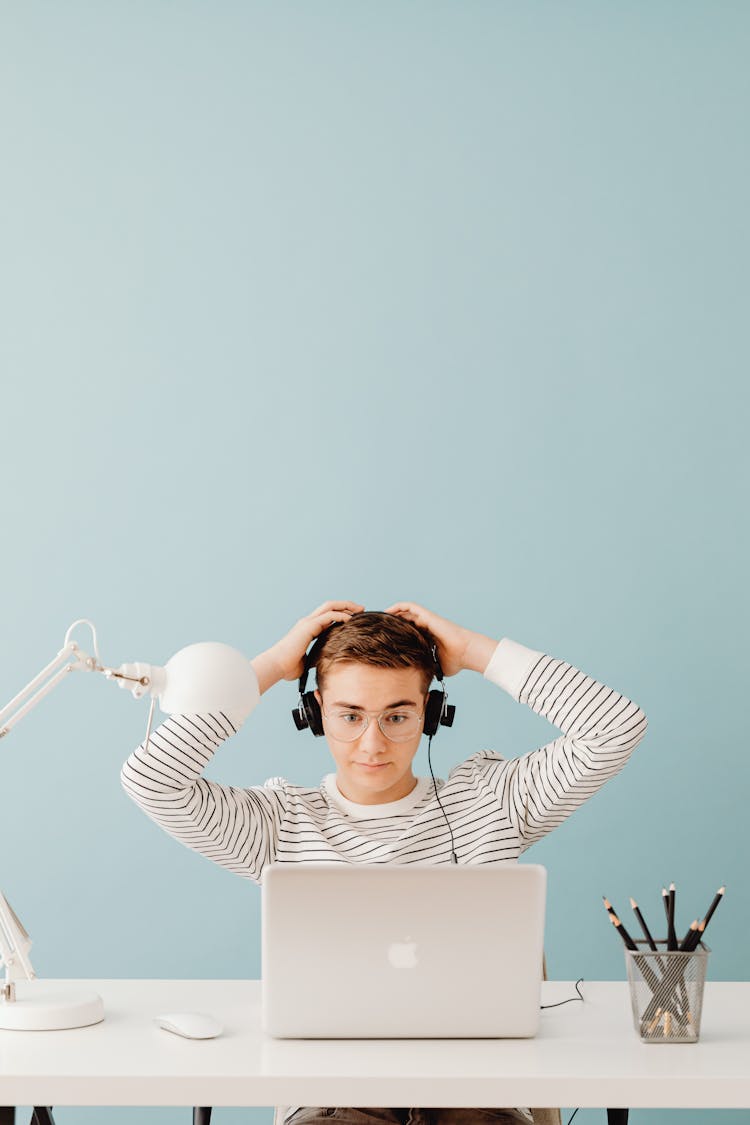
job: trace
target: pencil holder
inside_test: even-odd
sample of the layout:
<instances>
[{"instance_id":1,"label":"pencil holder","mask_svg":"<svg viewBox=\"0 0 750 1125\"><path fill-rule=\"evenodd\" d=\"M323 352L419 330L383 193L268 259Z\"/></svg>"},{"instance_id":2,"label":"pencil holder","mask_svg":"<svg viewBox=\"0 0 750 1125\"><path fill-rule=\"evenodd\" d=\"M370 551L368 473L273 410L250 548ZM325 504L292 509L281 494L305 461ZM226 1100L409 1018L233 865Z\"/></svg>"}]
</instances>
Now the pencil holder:
<instances>
[{"instance_id":1,"label":"pencil holder","mask_svg":"<svg viewBox=\"0 0 750 1125\"><path fill-rule=\"evenodd\" d=\"M666 941L655 941L656 951L652 950L646 941L636 941L637 951L626 949L625 954L634 1024L643 1042L654 1043L683 1043L696 1042L699 1036L704 986L709 948L701 942L693 952L668 951Z\"/></svg>"}]
</instances>

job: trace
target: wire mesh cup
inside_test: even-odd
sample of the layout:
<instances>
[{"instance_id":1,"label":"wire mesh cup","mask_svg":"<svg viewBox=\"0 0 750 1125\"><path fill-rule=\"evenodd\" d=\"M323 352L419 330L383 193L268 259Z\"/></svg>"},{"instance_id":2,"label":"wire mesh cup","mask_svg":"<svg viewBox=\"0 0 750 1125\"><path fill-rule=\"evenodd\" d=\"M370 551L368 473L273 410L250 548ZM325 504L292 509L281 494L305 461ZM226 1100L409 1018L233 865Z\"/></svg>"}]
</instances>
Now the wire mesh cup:
<instances>
[{"instance_id":1,"label":"wire mesh cup","mask_svg":"<svg viewBox=\"0 0 750 1125\"><path fill-rule=\"evenodd\" d=\"M636 941L637 950L625 950L626 963L634 1023L642 1041L652 1043L698 1042L705 979L709 948L702 943L692 952L668 951L666 941L656 941L657 950L651 950L646 941Z\"/></svg>"}]
</instances>

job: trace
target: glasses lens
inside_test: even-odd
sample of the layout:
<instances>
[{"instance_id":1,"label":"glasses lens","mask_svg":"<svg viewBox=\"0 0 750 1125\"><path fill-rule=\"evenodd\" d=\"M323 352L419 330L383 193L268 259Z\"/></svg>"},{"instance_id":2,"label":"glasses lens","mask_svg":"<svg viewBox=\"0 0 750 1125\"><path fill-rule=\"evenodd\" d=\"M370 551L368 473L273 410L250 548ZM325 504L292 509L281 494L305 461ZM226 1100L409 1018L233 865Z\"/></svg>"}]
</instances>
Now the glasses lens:
<instances>
[{"instance_id":1,"label":"glasses lens","mask_svg":"<svg viewBox=\"0 0 750 1125\"><path fill-rule=\"evenodd\" d=\"M381 728L388 738L394 741L405 741L415 736L420 731L421 715L416 710L406 709L398 709L393 711L386 711L381 717L380 722Z\"/></svg>"},{"instance_id":2,"label":"glasses lens","mask_svg":"<svg viewBox=\"0 0 750 1125\"><path fill-rule=\"evenodd\" d=\"M328 732L333 738L343 741L351 741L359 737L364 731L367 725L365 716L357 712L334 709L326 714Z\"/></svg>"},{"instance_id":3,"label":"glasses lens","mask_svg":"<svg viewBox=\"0 0 750 1125\"><path fill-rule=\"evenodd\" d=\"M422 720L419 712L412 709L396 709L382 713L380 719L381 730L391 741L407 741L419 732ZM341 741L353 741L364 733L367 725L366 716L361 713L342 709L334 709L326 714L327 732L334 738Z\"/></svg>"}]
</instances>

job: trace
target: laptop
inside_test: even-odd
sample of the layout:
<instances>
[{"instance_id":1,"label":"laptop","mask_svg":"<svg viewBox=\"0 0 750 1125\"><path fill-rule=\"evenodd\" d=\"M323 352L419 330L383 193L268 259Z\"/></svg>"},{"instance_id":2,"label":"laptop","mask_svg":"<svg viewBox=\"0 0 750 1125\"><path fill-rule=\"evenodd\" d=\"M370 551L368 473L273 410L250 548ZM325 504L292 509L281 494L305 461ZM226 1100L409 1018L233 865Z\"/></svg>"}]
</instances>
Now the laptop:
<instances>
[{"instance_id":1,"label":"laptop","mask_svg":"<svg viewBox=\"0 0 750 1125\"><path fill-rule=\"evenodd\" d=\"M264 869L261 887L262 925L262 1025L265 1033L276 1038L493 1038L534 1037L539 1025L547 870L541 865L513 863L470 866L395 865L273 864Z\"/></svg>"}]
</instances>

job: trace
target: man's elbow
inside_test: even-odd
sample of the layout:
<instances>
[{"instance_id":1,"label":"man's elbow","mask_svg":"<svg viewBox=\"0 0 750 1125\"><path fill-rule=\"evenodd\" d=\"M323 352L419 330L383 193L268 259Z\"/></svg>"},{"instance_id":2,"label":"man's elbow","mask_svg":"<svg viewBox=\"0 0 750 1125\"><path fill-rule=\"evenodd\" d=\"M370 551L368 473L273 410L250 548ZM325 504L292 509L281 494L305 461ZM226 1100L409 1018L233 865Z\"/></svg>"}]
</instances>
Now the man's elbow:
<instances>
[{"instance_id":1,"label":"man's elbow","mask_svg":"<svg viewBox=\"0 0 750 1125\"><path fill-rule=\"evenodd\" d=\"M134 768L134 755L132 755L123 765L120 772L120 784L127 795L137 802L142 795L142 787L139 783L138 779L138 775Z\"/></svg>"},{"instance_id":2,"label":"man's elbow","mask_svg":"<svg viewBox=\"0 0 750 1125\"><path fill-rule=\"evenodd\" d=\"M641 742L646 732L648 725L647 717L644 711L636 704L634 705L636 709L628 722L628 729L627 736L633 750L640 742Z\"/></svg>"},{"instance_id":3,"label":"man's elbow","mask_svg":"<svg viewBox=\"0 0 750 1125\"><path fill-rule=\"evenodd\" d=\"M600 750L627 756L631 753L642 740L646 732L648 722L644 711L636 704L632 702L627 712L620 719L616 727L605 730L598 744Z\"/></svg>"}]
</instances>

